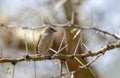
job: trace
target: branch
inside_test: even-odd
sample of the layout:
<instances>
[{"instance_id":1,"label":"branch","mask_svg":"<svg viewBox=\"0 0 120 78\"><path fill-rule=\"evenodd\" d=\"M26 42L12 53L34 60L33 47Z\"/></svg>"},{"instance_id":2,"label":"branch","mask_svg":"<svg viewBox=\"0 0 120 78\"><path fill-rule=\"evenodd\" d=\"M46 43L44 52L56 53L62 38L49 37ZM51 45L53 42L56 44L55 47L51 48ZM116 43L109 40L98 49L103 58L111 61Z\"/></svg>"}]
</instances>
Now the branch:
<instances>
[{"instance_id":1,"label":"branch","mask_svg":"<svg viewBox=\"0 0 120 78\"><path fill-rule=\"evenodd\" d=\"M92 52L88 52L85 54L81 54L81 57L86 58L84 57L95 56L101 54L102 53L103 55L106 51L111 50L116 48L120 48L120 41L119 43L113 44L109 44L104 46L100 49L96 51Z\"/></svg>"},{"instance_id":2,"label":"branch","mask_svg":"<svg viewBox=\"0 0 120 78\"><path fill-rule=\"evenodd\" d=\"M28 61L40 61L45 60L58 59L65 60L70 59L74 57L73 55L57 55L52 58L51 59L52 55L44 55L44 57L39 55L40 54L33 54L31 55L26 55L21 58L14 59L6 58L0 58L0 63L3 63L8 62L14 64L19 63L17 62Z\"/></svg>"},{"instance_id":3,"label":"branch","mask_svg":"<svg viewBox=\"0 0 120 78\"><path fill-rule=\"evenodd\" d=\"M89 29L93 30L98 31L111 36L115 38L116 39L120 40L120 37L118 35L110 33L106 31L96 28L92 26L91 28L89 24L86 28L86 26L81 26L71 23L73 22L68 22L64 24L50 24L50 25L58 27L71 27L69 26L77 27L83 30L88 29ZM7 26L3 25L4 26L0 25L1 29L3 26L3 28L7 28L10 29L8 28L12 29L19 28L24 29L28 29L32 30L41 29L43 26L44 28L44 25L40 27L36 28L24 27L17 26L17 27L12 26L14 27L9 27L6 25Z\"/></svg>"},{"instance_id":4,"label":"branch","mask_svg":"<svg viewBox=\"0 0 120 78\"><path fill-rule=\"evenodd\" d=\"M79 28L83 30L88 29L89 29L93 30L98 31L111 36L115 38L116 39L120 40L120 37L118 35L110 33L106 31L93 27L94 26L90 27L89 24L86 28L86 26L81 26L74 24L73 24L69 22L65 24L54 24L52 25L57 27L58 26L62 27L69 26L67 27L71 26Z\"/></svg>"},{"instance_id":5,"label":"branch","mask_svg":"<svg viewBox=\"0 0 120 78\"><path fill-rule=\"evenodd\" d=\"M99 28L91 27L82 27L82 29L90 29L101 32L105 34L109 35L115 38L115 39L119 39L120 41L120 37L119 37L116 35L103 30L97 29Z\"/></svg>"},{"instance_id":6,"label":"branch","mask_svg":"<svg viewBox=\"0 0 120 78\"><path fill-rule=\"evenodd\" d=\"M51 56L53 55L44 55L44 57L39 55L40 54L35 54L23 56L24 57L16 59L12 59L8 58L10 59L5 58L1 58L0 61L0 63L3 63L8 62L13 64L17 64L16 63L29 60L30 61L35 61L48 60L54 59L67 60L74 59L75 57L84 58L92 56L96 56L100 54L104 54L106 51L111 50L116 48L120 48L120 41L119 43L106 45L107 46L102 46L104 47L96 51L90 52L85 53L87 54L77 54L73 55L75 54L71 55L66 55L60 54L53 57Z\"/></svg>"}]
</instances>

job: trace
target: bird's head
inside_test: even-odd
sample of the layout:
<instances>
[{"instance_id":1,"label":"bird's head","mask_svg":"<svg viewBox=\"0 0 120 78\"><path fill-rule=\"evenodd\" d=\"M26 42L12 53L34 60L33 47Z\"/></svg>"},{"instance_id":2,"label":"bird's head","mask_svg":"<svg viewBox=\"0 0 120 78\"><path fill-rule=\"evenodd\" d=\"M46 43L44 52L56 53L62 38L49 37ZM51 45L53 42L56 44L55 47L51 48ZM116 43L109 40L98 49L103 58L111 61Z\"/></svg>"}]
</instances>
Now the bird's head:
<instances>
[{"instance_id":1,"label":"bird's head","mask_svg":"<svg viewBox=\"0 0 120 78\"><path fill-rule=\"evenodd\" d=\"M50 26L46 26L45 28L45 32L48 33L53 33L58 31L54 28L55 27Z\"/></svg>"}]
</instances>

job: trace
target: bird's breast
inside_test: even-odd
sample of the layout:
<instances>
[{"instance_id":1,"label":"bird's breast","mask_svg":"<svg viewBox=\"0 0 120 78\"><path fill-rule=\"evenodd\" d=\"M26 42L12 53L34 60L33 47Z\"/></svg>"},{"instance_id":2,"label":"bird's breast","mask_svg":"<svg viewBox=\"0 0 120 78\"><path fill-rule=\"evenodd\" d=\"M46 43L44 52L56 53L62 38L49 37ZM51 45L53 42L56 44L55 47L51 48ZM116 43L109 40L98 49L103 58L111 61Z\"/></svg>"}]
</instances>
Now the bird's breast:
<instances>
[{"instance_id":1,"label":"bird's breast","mask_svg":"<svg viewBox=\"0 0 120 78\"><path fill-rule=\"evenodd\" d=\"M44 35L43 37L42 35L40 46L39 47L40 51L45 52L46 52L50 49L48 48L51 48L53 44L53 36L51 35Z\"/></svg>"}]
</instances>

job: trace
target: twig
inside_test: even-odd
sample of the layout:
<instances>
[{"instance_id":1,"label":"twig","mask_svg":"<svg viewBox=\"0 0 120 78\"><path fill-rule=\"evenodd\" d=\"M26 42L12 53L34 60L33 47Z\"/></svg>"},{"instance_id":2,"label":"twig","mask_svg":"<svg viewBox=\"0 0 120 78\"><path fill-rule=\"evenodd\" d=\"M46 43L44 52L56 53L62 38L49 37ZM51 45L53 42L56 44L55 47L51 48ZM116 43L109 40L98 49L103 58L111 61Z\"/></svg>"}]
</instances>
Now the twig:
<instances>
[{"instance_id":1,"label":"twig","mask_svg":"<svg viewBox=\"0 0 120 78\"><path fill-rule=\"evenodd\" d=\"M80 43L81 38L79 38L79 39L74 51L74 56L76 54L78 47Z\"/></svg>"},{"instance_id":2,"label":"twig","mask_svg":"<svg viewBox=\"0 0 120 78\"><path fill-rule=\"evenodd\" d=\"M66 34L64 31L63 37L60 44L58 51L60 50L63 44L64 40L66 36L65 34Z\"/></svg>"},{"instance_id":3,"label":"twig","mask_svg":"<svg viewBox=\"0 0 120 78\"><path fill-rule=\"evenodd\" d=\"M101 55L97 55L97 57L88 63L82 66L79 66L79 68L85 68L89 66L97 60Z\"/></svg>"},{"instance_id":4,"label":"twig","mask_svg":"<svg viewBox=\"0 0 120 78\"><path fill-rule=\"evenodd\" d=\"M24 32L25 40L25 44L26 52L28 52L28 47L26 35Z\"/></svg>"},{"instance_id":5,"label":"twig","mask_svg":"<svg viewBox=\"0 0 120 78\"><path fill-rule=\"evenodd\" d=\"M69 68L67 63L68 61L67 59L65 62L66 69L68 73L70 73Z\"/></svg>"},{"instance_id":6,"label":"twig","mask_svg":"<svg viewBox=\"0 0 120 78\"><path fill-rule=\"evenodd\" d=\"M13 65L13 71L12 74L13 72L12 76L13 74L12 78L15 78L15 65Z\"/></svg>"},{"instance_id":7,"label":"twig","mask_svg":"<svg viewBox=\"0 0 120 78\"><path fill-rule=\"evenodd\" d=\"M37 78L37 74L36 67L36 62L34 60L34 77Z\"/></svg>"},{"instance_id":8,"label":"twig","mask_svg":"<svg viewBox=\"0 0 120 78\"><path fill-rule=\"evenodd\" d=\"M78 61L79 64L83 66L85 65L80 61L82 60L80 60L76 57L75 56L75 60Z\"/></svg>"},{"instance_id":9,"label":"twig","mask_svg":"<svg viewBox=\"0 0 120 78\"><path fill-rule=\"evenodd\" d=\"M75 13L73 10L72 15L71 24L74 25Z\"/></svg>"},{"instance_id":10,"label":"twig","mask_svg":"<svg viewBox=\"0 0 120 78\"><path fill-rule=\"evenodd\" d=\"M78 36L81 31L81 29L79 29L76 33L73 38L73 40Z\"/></svg>"},{"instance_id":11,"label":"twig","mask_svg":"<svg viewBox=\"0 0 120 78\"><path fill-rule=\"evenodd\" d=\"M81 57L86 58L84 57L95 56L101 54L102 53L103 55L106 51L111 50L115 48L120 48L120 42L113 44L109 44L104 46L100 49L98 50L93 52L89 52L85 54L81 54Z\"/></svg>"},{"instance_id":12,"label":"twig","mask_svg":"<svg viewBox=\"0 0 120 78\"><path fill-rule=\"evenodd\" d=\"M68 44L67 44L58 51L55 50L51 48L48 50L54 51L52 52L57 53L53 55L52 58L58 54L68 46Z\"/></svg>"},{"instance_id":13,"label":"twig","mask_svg":"<svg viewBox=\"0 0 120 78\"><path fill-rule=\"evenodd\" d=\"M87 47L85 43L82 42L83 46L89 51L90 51L88 47Z\"/></svg>"},{"instance_id":14,"label":"twig","mask_svg":"<svg viewBox=\"0 0 120 78\"><path fill-rule=\"evenodd\" d=\"M119 37L116 35L108 32L94 27L90 27L89 25L89 27L83 26L84 27L79 27L79 25L75 25L73 26L78 27L83 30L87 29L91 30L89 29L93 30L104 33L105 34L109 35L115 38L116 39L120 40L120 37Z\"/></svg>"}]
</instances>

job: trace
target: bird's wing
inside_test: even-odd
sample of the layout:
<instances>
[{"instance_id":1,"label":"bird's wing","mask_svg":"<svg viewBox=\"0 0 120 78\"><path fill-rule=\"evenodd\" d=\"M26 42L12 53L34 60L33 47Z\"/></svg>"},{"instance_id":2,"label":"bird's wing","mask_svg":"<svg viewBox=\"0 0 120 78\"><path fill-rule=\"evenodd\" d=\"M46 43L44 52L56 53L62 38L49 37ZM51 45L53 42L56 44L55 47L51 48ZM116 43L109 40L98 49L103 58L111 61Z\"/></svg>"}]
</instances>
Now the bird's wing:
<instances>
[{"instance_id":1,"label":"bird's wing","mask_svg":"<svg viewBox=\"0 0 120 78\"><path fill-rule=\"evenodd\" d=\"M38 55L39 49L39 47L42 35L40 35L36 46L36 52Z\"/></svg>"}]
</instances>

